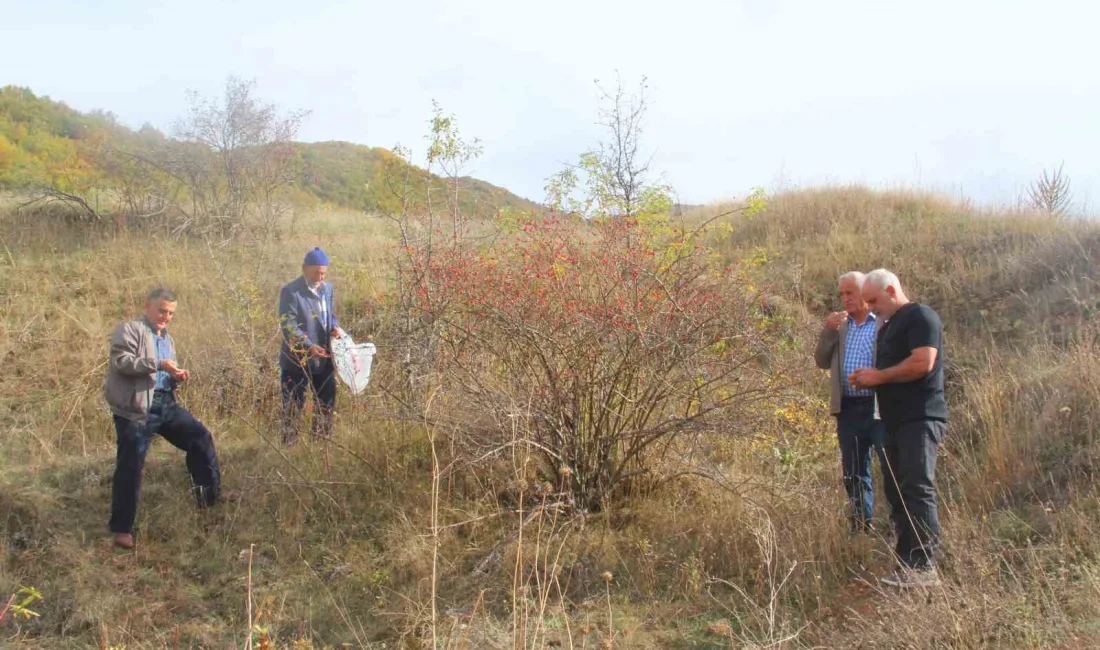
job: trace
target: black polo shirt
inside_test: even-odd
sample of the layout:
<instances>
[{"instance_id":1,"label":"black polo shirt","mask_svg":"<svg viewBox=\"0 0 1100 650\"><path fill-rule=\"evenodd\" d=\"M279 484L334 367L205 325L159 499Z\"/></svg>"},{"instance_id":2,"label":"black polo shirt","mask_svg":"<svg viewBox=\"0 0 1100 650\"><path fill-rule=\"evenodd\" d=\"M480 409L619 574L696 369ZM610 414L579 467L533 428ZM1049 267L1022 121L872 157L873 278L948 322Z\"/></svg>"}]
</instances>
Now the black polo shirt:
<instances>
[{"instance_id":1,"label":"black polo shirt","mask_svg":"<svg viewBox=\"0 0 1100 650\"><path fill-rule=\"evenodd\" d=\"M879 333L877 346L876 369L887 369L904 361L915 349L923 347L934 347L937 351L934 367L927 375L912 382L883 384L876 388L880 416L887 428L894 428L903 423L918 420L947 420L947 409L944 394L942 341L943 337L942 322L934 310L920 303L908 303L897 311L882 327Z\"/></svg>"}]
</instances>

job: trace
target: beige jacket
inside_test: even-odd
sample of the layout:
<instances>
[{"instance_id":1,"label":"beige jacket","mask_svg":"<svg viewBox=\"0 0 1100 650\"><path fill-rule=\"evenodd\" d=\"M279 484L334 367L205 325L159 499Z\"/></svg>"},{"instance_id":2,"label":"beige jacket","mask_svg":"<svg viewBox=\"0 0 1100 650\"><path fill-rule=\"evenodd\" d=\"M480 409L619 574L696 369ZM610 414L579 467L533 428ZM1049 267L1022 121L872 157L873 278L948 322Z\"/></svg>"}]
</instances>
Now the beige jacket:
<instances>
[{"instance_id":1,"label":"beige jacket","mask_svg":"<svg viewBox=\"0 0 1100 650\"><path fill-rule=\"evenodd\" d=\"M121 323L113 333L110 341L109 360L104 393L112 414L133 421L142 423L146 421L152 397L157 369L156 350L151 327L144 318ZM171 335L165 334L174 359L175 349Z\"/></svg>"},{"instance_id":2,"label":"beige jacket","mask_svg":"<svg viewBox=\"0 0 1100 650\"><path fill-rule=\"evenodd\" d=\"M814 355L816 365L822 369L828 369L830 373L830 413L835 416L840 414L843 391L843 382L847 380L842 371L842 361L845 349L849 321L845 319L838 330L833 330L827 327L822 328ZM872 360L877 359L877 335L883 324L882 317L876 317L876 334L872 354ZM879 419L877 400L876 396L874 418Z\"/></svg>"}]
</instances>

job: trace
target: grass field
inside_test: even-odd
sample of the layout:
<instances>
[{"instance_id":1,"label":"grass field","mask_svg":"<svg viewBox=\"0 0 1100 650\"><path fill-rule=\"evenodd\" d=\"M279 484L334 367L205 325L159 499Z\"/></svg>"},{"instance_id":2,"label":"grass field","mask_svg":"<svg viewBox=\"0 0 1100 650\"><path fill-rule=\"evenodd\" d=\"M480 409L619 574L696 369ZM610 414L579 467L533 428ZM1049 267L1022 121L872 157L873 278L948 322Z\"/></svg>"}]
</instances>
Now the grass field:
<instances>
[{"instance_id":1,"label":"grass field","mask_svg":"<svg viewBox=\"0 0 1100 650\"><path fill-rule=\"evenodd\" d=\"M284 449L277 443L277 287L296 276L302 252L318 244L329 252L343 327L358 339L373 335L379 348L376 382L383 386L395 370L384 313L395 237L384 220L352 212L301 214L282 240L220 244L65 225L7 209L0 226L0 356L0 595L30 586L42 593L31 618L6 617L0 626L4 647L51 648L437 647L458 648L1090 648L1100 646L1100 332L1093 319L1099 304L1100 226L1030 214L993 213L922 194L835 188L778 195L761 215L724 217L731 227L713 243L726 261L752 259L770 307L792 323L791 361L803 359L785 391L745 431L712 439L705 452L724 480L685 479L592 515L563 517L528 507L515 486L522 455L493 468L437 481L432 458L448 454L430 443L446 437L397 417L380 391L339 395L337 438ZM810 356L820 317L834 308L833 283L840 272L882 266L895 270L914 298L937 308L945 323L950 422L937 475L946 543L943 587L917 595L881 590L876 577L891 567L889 538L850 538L825 382ZM215 434L226 487L243 491L242 501L202 513L193 510L182 455L162 440L153 445L145 471L135 553L115 552L106 533L115 440L101 393L109 333L118 322L139 312L144 295L157 284L176 289L181 301L173 330L184 363L196 377L180 398ZM725 205L690 210L688 221L727 211Z\"/></svg>"}]
</instances>

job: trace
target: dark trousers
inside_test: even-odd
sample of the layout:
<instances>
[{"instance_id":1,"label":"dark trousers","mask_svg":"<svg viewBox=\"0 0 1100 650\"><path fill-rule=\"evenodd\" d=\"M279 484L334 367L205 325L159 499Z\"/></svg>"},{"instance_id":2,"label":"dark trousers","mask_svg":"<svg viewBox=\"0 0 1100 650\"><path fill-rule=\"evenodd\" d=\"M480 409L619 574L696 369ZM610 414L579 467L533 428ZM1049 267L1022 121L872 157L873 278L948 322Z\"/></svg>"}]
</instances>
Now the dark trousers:
<instances>
[{"instance_id":1,"label":"dark trousers","mask_svg":"<svg viewBox=\"0 0 1100 650\"><path fill-rule=\"evenodd\" d=\"M946 429L946 422L932 420L918 420L887 428L884 449L888 465L884 480L886 497L891 507L891 515L897 535L896 555L903 566L920 569L932 567L940 541L937 498L934 483L938 447Z\"/></svg>"},{"instance_id":2,"label":"dark trousers","mask_svg":"<svg viewBox=\"0 0 1100 650\"><path fill-rule=\"evenodd\" d=\"M841 411L837 418L838 443L841 451L843 482L850 503L852 529L857 530L867 530L873 517L874 492L871 467L873 450L879 459L880 469L885 467L883 452L884 428L881 421L874 418L874 398L846 398L842 400Z\"/></svg>"},{"instance_id":3,"label":"dark trousers","mask_svg":"<svg viewBox=\"0 0 1100 650\"><path fill-rule=\"evenodd\" d=\"M285 365L281 367L281 388L283 408L282 415L282 436L284 442L292 442L298 438L297 428L300 415L305 403L307 392L312 394L314 399L315 417L313 423L313 434L328 438L332 432L332 414L335 406L336 392L336 382L335 369L331 360L324 360L317 369Z\"/></svg>"},{"instance_id":4,"label":"dark trousers","mask_svg":"<svg viewBox=\"0 0 1100 650\"><path fill-rule=\"evenodd\" d=\"M142 473L150 441L158 434L186 453L186 464L192 483L194 495L200 507L212 505L217 501L220 489L220 471L212 437L209 431L183 407L177 404L171 392L156 391L146 423L142 424L115 416L114 421L117 438L116 466L113 483L112 508L109 530L114 533L132 533L137 509Z\"/></svg>"}]
</instances>

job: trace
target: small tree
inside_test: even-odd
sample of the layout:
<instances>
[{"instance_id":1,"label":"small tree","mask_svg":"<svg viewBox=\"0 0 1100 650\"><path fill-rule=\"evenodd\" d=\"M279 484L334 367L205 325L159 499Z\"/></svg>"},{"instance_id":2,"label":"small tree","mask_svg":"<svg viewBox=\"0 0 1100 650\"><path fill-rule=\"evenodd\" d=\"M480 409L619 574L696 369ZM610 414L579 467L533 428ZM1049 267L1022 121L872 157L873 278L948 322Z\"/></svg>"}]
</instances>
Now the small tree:
<instances>
[{"instance_id":1,"label":"small tree","mask_svg":"<svg viewBox=\"0 0 1100 650\"><path fill-rule=\"evenodd\" d=\"M613 90L606 90L596 82L601 95L598 122L605 130L606 138L593 150L582 154L578 162L548 179L546 187L548 205L555 210L570 212L588 218L598 215L631 217L665 213L671 209L670 188L666 185L652 182L649 175L650 160L641 153L641 140L648 103L648 89L644 76L635 92L628 92L619 77Z\"/></svg>"},{"instance_id":2,"label":"small tree","mask_svg":"<svg viewBox=\"0 0 1100 650\"><path fill-rule=\"evenodd\" d=\"M460 207L464 167L482 153L478 139L468 140L462 136L456 117L445 113L438 103L433 102L433 113L430 124L424 174L414 167L410 150L398 144L383 160L380 186L391 195L383 204L396 206L383 214L398 228L400 244L393 266L395 270L397 327L405 348L402 363L405 377L410 385L420 383L430 371L438 339L433 313L416 308L412 301L412 287L420 287L432 294L438 281L431 262L439 249L452 249L465 244L468 222ZM443 233L444 218L449 218L449 232ZM437 170L443 173L442 179L434 174ZM441 193L443 201L436 200Z\"/></svg>"},{"instance_id":3,"label":"small tree","mask_svg":"<svg viewBox=\"0 0 1100 650\"><path fill-rule=\"evenodd\" d=\"M1072 200L1072 194L1070 188L1070 180L1063 170L1064 162L1052 174L1044 169L1040 178L1033 182L1028 191L1029 202L1034 209L1042 211L1052 215L1063 216L1070 207Z\"/></svg>"},{"instance_id":4,"label":"small tree","mask_svg":"<svg viewBox=\"0 0 1100 650\"><path fill-rule=\"evenodd\" d=\"M173 138L142 136L114 149L111 153L122 160L115 167L131 166L135 162L148 171L129 169L130 186L126 188L126 200L135 203L161 205L184 217L177 230L199 227L205 231L230 232L251 219L266 232L272 232L289 206L281 193L300 177L294 139L308 111L294 111L281 115L273 105L263 103L254 97L255 83L230 76L221 97L209 99L191 91L188 96L190 106L187 115L176 123ZM154 180L157 185L148 190L149 197L138 200L132 193L141 192Z\"/></svg>"},{"instance_id":5,"label":"small tree","mask_svg":"<svg viewBox=\"0 0 1100 650\"><path fill-rule=\"evenodd\" d=\"M110 138L105 141L97 156L97 165L110 180L110 186L117 202L119 220L123 223L127 218L144 219L161 216L178 200L179 190L173 187L172 179L139 154L162 149L167 146L167 137L160 131L146 123L136 134L122 128L114 129Z\"/></svg>"},{"instance_id":6,"label":"small tree","mask_svg":"<svg viewBox=\"0 0 1100 650\"><path fill-rule=\"evenodd\" d=\"M452 448L473 465L492 461L517 444L539 450L541 479L567 486L573 502L582 509L597 510L645 477L672 476L685 469L676 459L686 436L722 428L772 389L771 334L750 284L737 268L720 268L702 241L709 224L690 226L668 220L669 188L648 181L648 165L638 152L646 96L625 94L620 85L600 109L611 140L582 156L580 162L548 180L548 193L558 214L517 217L495 236L474 239L452 224L452 238L442 239L429 200L424 220L413 219L408 211L409 175L396 175L391 186L402 194L403 214L396 217L402 240L396 299L409 342L406 357L425 390L406 393L411 411L456 436ZM430 156L451 154L451 164L467 161L470 147L445 145L455 128L436 111Z\"/></svg>"},{"instance_id":7,"label":"small tree","mask_svg":"<svg viewBox=\"0 0 1100 650\"><path fill-rule=\"evenodd\" d=\"M451 221L451 233L453 241L457 241L466 224L465 216L460 212L460 183L464 166L482 154L482 149L478 140L467 141L462 136L458 128L457 121L453 115L446 115L437 103L433 101L433 116L428 137L429 145L427 156L427 171L432 174L435 168L439 168L446 183L448 210ZM429 187L428 204L428 212L432 212L430 188Z\"/></svg>"},{"instance_id":8,"label":"small tree","mask_svg":"<svg viewBox=\"0 0 1100 650\"><path fill-rule=\"evenodd\" d=\"M176 135L185 142L202 145L215 155L217 165L204 188L195 188L208 193L212 205L237 222L241 222L251 206L266 226L272 224L284 208L277 200L276 192L296 180L298 170L293 141L308 111L295 111L284 116L279 114L273 105L260 103L253 95L256 83L229 76L222 98L215 99L204 98L193 92L189 94L190 109L187 117L176 125Z\"/></svg>"}]
</instances>

